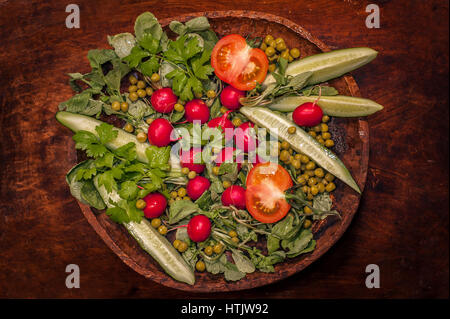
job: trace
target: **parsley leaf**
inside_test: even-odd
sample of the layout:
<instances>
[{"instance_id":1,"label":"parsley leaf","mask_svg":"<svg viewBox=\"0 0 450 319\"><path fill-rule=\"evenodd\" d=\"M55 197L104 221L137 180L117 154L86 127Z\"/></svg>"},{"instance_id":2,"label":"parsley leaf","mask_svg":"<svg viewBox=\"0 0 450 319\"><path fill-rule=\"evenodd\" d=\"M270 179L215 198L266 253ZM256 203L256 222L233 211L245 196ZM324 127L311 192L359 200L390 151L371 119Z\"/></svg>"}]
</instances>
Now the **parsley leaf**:
<instances>
[{"instance_id":1,"label":"parsley leaf","mask_svg":"<svg viewBox=\"0 0 450 319\"><path fill-rule=\"evenodd\" d=\"M209 75L213 74L214 70L210 64L211 50L204 50L199 58L195 59L193 59L191 63L193 71L196 77L203 80L207 80Z\"/></svg>"},{"instance_id":2,"label":"parsley leaf","mask_svg":"<svg viewBox=\"0 0 450 319\"><path fill-rule=\"evenodd\" d=\"M128 200L132 200L136 198L139 190L136 183L132 181L126 181L121 184L121 188L118 192L121 198Z\"/></svg>"},{"instance_id":3,"label":"parsley leaf","mask_svg":"<svg viewBox=\"0 0 450 319\"><path fill-rule=\"evenodd\" d=\"M128 143L116 149L114 152L117 156L125 159L129 161L132 161L136 159L137 155L136 151L136 147L135 143L131 142Z\"/></svg>"},{"instance_id":4,"label":"parsley leaf","mask_svg":"<svg viewBox=\"0 0 450 319\"><path fill-rule=\"evenodd\" d=\"M101 143L104 144L108 143L117 138L118 132L118 131L114 129L114 126L106 123L101 123L103 124L98 125L95 129L99 137Z\"/></svg>"}]
</instances>

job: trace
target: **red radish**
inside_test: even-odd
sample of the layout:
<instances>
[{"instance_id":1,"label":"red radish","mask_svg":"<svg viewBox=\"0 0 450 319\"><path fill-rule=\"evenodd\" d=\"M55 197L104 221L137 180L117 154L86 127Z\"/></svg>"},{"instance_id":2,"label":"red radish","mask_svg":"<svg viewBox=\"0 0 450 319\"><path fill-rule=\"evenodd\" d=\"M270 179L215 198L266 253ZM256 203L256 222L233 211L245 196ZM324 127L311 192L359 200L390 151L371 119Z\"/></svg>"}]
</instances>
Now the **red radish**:
<instances>
[{"instance_id":1,"label":"red radish","mask_svg":"<svg viewBox=\"0 0 450 319\"><path fill-rule=\"evenodd\" d=\"M166 197L159 193L151 193L147 195L142 199L146 202L146 205L143 211L146 218L156 218L162 215L164 212L167 206L167 202Z\"/></svg>"},{"instance_id":2,"label":"red radish","mask_svg":"<svg viewBox=\"0 0 450 319\"><path fill-rule=\"evenodd\" d=\"M246 208L245 189L242 187L237 185L233 185L229 187L223 192L221 199L222 203L224 206L228 206L232 205L239 209L244 209Z\"/></svg>"},{"instance_id":3,"label":"red radish","mask_svg":"<svg viewBox=\"0 0 450 319\"><path fill-rule=\"evenodd\" d=\"M216 162L216 166L220 166L222 163L226 162L233 163L231 162L236 162L234 159L234 152L236 149L232 147L225 147L224 149L223 147L217 156L214 161ZM241 163L238 163L237 167L239 171L241 168Z\"/></svg>"},{"instance_id":4,"label":"red radish","mask_svg":"<svg viewBox=\"0 0 450 319\"><path fill-rule=\"evenodd\" d=\"M189 238L195 242L200 242L204 241L210 236L211 230L211 222L209 218L204 215L200 214L195 216L191 218L187 226L187 231Z\"/></svg>"},{"instance_id":5,"label":"red radish","mask_svg":"<svg viewBox=\"0 0 450 319\"><path fill-rule=\"evenodd\" d=\"M201 164L200 163L201 155L200 155L202 151L200 148L192 148L187 152L180 151L182 152L182 153L180 157L181 165L183 167L188 167L190 171L194 171L199 174L203 172L205 168L205 165ZM197 162L199 163L194 163Z\"/></svg>"},{"instance_id":6,"label":"red radish","mask_svg":"<svg viewBox=\"0 0 450 319\"><path fill-rule=\"evenodd\" d=\"M201 196L205 191L209 189L210 185L210 181L206 178L201 176L196 176L196 177L190 180L187 184L186 188L188 196L193 200L196 200L201 197Z\"/></svg>"},{"instance_id":7,"label":"red radish","mask_svg":"<svg viewBox=\"0 0 450 319\"><path fill-rule=\"evenodd\" d=\"M207 122L209 119L210 115L210 111L208 107L202 100L198 99L196 99L189 101L185 106L185 116L187 121L192 122L196 121L200 121L202 124Z\"/></svg>"},{"instance_id":8,"label":"red radish","mask_svg":"<svg viewBox=\"0 0 450 319\"><path fill-rule=\"evenodd\" d=\"M167 119L159 118L153 121L150 125L148 129L148 139L151 144L160 147L166 146L170 144L170 142L175 141L171 139L172 130L173 132L173 127Z\"/></svg>"},{"instance_id":9,"label":"red radish","mask_svg":"<svg viewBox=\"0 0 450 319\"><path fill-rule=\"evenodd\" d=\"M177 97L173 92L171 88L162 88L157 90L152 94L151 99L151 104L156 111L162 113L170 113L174 109L174 105L176 104L178 99Z\"/></svg>"},{"instance_id":10,"label":"red radish","mask_svg":"<svg viewBox=\"0 0 450 319\"><path fill-rule=\"evenodd\" d=\"M231 110L235 110L239 109L241 105L240 100L241 98L245 97L245 92L237 89L232 86L226 86L222 91L220 98L221 103L226 107Z\"/></svg>"},{"instance_id":11,"label":"red radish","mask_svg":"<svg viewBox=\"0 0 450 319\"><path fill-rule=\"evenodd\" d=\"M221 128L224 130L228 128L234 129L234 126L231 121L227 118L228 116L232 111L228 110L230 111L225 112L222 116L215 118L208 122L208 127L213 128Z\"/></svg>"},{"instance_id":12,"label":"red radish","mask_svg":"<svg viewBox=\"0 0 450 319\"><path fill-rule=\"evenodd\" d=\"M250 152L254 151L256 148L257 143L256 138L256 134L253 128L254 128L254 124L250 122L245 122L240 125L238 129L235 130L235 141L236 147L240 148L242 150L247 153Z\"/></svg>"},{"instance_id":13,"label":"red radish","mask_svg":"<svg viewBox=\"0 0 450 319\"><path fill-rule=\"evenodd\" d=\"M297 125L302 126L310 127L318 125L321 121L323 116L323 112L321 108L315 103L311 102L307 102L302 104L295 109L292 115L293 120Z\"/></svg>"}]
</instances>

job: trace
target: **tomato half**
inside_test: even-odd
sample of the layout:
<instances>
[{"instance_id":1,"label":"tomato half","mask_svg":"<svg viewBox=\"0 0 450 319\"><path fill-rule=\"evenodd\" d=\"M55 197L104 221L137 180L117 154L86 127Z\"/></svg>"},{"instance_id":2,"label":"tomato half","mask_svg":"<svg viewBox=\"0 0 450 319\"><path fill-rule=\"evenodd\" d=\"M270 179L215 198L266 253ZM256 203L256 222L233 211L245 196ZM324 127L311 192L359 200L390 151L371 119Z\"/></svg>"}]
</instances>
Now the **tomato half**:
<instances>
[{"instance_id":1,"label":"tomato half","mask_svg":"<svg viewBox=\"0 0 450 319\"><path fill-rule=\"evenodd\" d=\"M220 39L213 49L211 56L211 64L215 71L215 74L223 81L240 90L247 91L255 87L257 82L262 83L267 75L268 67L268 58L262 50L257 48L252 48L247 45L246 41L242 36L235 34L231 34Z\"/></svg>"},{"instance_id":2,"label":"tomato half","mask_svg":"<svg viewBox=\"0 0 450 319\"><path fill-rule=\"evenodd\" d=\"M250 214L257 220L264 223L273 223L278 221L285 217L291 207L285 199L284 192L294 185L288 171L280 165L275 163L267 162L255 165L250 171L247 177L246 186L246 207Z\"/></svg>"}]
</instances>

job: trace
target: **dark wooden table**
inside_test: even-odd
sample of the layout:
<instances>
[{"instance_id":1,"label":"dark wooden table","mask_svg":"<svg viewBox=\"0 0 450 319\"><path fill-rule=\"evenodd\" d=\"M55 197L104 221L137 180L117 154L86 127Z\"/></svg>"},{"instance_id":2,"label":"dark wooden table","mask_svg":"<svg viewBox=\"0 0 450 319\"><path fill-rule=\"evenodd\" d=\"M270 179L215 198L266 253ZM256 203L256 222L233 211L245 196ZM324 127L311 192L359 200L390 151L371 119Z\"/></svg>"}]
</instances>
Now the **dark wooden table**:
<instances>
[{"instance_id":1,"label":"dark wooden table","mask_svg":"<svg viewBox=\"0 0 450 319\"><path fill-rule=\"evenodd\" d=\"M65 27L67 1L0 1L0 107L0 213L0 297L7 298L191 298L200 297L243 298L449 298L449 239L448 154L449 150L448 55L448 1L374 1L381 7L381 28L368 30L365 25L367 1L346 0L336 1L257 1L251 0L229 1L163 1L111 1L77 1L81 10L81 29L69 29ZM190 294L167 288L140 277L111 252L88 224L64 182L64 175L74 161L74 154L61 152L70 140L67 130L56 124L54 117L59 102L72 95L65 73L88 71L87 50L98 47L107 47L106 35L132 30L135 17L143 11L151 11L160 18L197 11L243 9L262 11L279 15L297 22L332 48L368 46L379 51L379 56L373 63L353 73L363 95L385 106L385 110L369 118L370 132L370 158L368 179L359 210L348 231L332 249L310 267L287 280L265 287L236 293L210 294ZM81 289L67 289L65 285L65 266L72 263L79 265L81 272ZM381 289L367 289L365 285L365 266L372 263L379 265L381 273Z\"/></svg>"}]
</instances>

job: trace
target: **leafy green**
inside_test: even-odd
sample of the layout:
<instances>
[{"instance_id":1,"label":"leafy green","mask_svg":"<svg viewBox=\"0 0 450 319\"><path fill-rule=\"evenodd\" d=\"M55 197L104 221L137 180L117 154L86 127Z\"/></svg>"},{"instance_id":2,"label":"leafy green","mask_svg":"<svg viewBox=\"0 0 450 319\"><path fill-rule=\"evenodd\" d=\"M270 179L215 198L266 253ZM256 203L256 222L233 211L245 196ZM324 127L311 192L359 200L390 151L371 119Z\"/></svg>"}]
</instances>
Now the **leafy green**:
<instances>
[{"instance_id":1,"label":"leafy green","mask_svg":"<svg viewBox=\"0 0 450 319\"><path fill-rule=\"evenodd\" d=\"M109 215L112 220L118 223L126 223L132 221L136 222L140 222L144 216L143 211L136 208L136 201L131 201L121 200L116 203L111 203L115 206L110 207L106 210L106 214Z\"/></svg>"},{"instance_id":2,"label":"leafy green","mask_svg":"<svg viewBox=\"0 0 450 319\"><path fill-rule=\"evenodd\" d=\"M141 41L146 35L146 34L150 34L154 37L159 40L163 37L163 30L155 16L149 12L144 12L136 18L134 28L137 41Z\"/></svg>"},{"instance_id":3,"label":"leafy green","mask_svg":"<svg viewBox=\"0 0 450 319\"><path fill-rule=\"evenodd\" d=\"M289 239L293 237L297 233L301 226L300 222L296 224L294 216L292 214L288 214L285 218L274 225L272 229L272 235L279 238L284 239Z\"/></svg>"},{"instance_id":4,"label":"leafy green","mask_svg":"<svg viewBox=\"0 0 450 319\"><path fill-rule=\"evenodd\" d=\"M268 253L270 254L280 249L280 239L277 238L271 235L268 235L267 238L267 245Z\"/></svg>"},{"instance_id":5,"label":"leafy green","mask_svg":"<svg viewBox=\"0 0 450 319\"><path fill-rule=\"evenodd\" d=\"M314 86L310 86L302 90L301 93L305 96L315 95L319 95L319 93L323 96L332 96L337 95L339 94L337 90L335 88L328 86L320 86L316 85Z\"/></svg>"},{"instance_id":6,"label":"leafy green","mask_svg":"<svg viewBox=\"0 0 450 319\"><path fill-rule=\"evenodd\" d=\"M177 222L194 213L199 212L200 212L198 205L189 200L178 200L180 201L176 201L170 205L169 214L169 218L168 222L171 224L177 223Z\"/></svg>"},{"instance_id":7,"label":"leafy green","mask_svg":"<svg viewBox=\"0 0 450 319\"><path fill-rule=\"evenodd\" d=\"M211 198L211 193L208 189L208 191L205 191L195 202L199 207L200 209L204 210L208 210L210 206L211 206L213 202Z\"/></svg>"},{"instance_id":8,"label":"leafy green","mask_svg":"<svg viewBox=\"0 0 450 319\"><path fill-rule=\"evenodd\" d=\"M227 281L238 281L245 277L246 273L239 270L237 266L235 264L231 263L228 262L225 266L224 276Z\"/></svg>"},{"instance_id":9,"label":"leafy green","mask_svg":"<svg viewBox=\"0 0 450 319\"><path fill-rule=\"evenodd\" d=\"M138 188L136 183L132 181L126 181L122 183L119 191L118 192L118 193L123 199L132 200L136 198L138 194L139 188Z\"/></svg>"},{"instance_id":10,"label":"leafy green","mask_svg":"<svg viewBox=\"0 0 450 319\"><path fill-rule=\"evenodd\" d=\"M260 271L265 272L274 272L274 267L272 266L277 263L282 262L286 258L286 254L282 251L279 250L274 252L267 256L259 256L258 258L254 258L254 262L256 266Z\"/></svg>"},{"instance_id":11,"label":"leafy green","mask_svg":"<svg viewBox=\"0 0 450 319\"><path fill-rule=\"evenodd\" d=\"M282 240L282 245L283 249L287 250L287 256L289 257L293 257L297 256L302 253L302 252L308 245L313 238L313 235L309 229L303 229L295 239L290 241L286 240Z\"/></svg>"},{"instance_id":12,"label":"leafy green","mask_svg":"<svg viewBox=\"0 0 450 319\"><path fill-rule=\"evenodd\" d=\"M77 172L84 170L90 170L89 166L92 166L93 160L87 160L76 165L67 173L66 177L66 181L70 188L71 194L78 200L95 208L100 210L106 208L105 204L97 191L90 180L77 179Z\"/></svg>"},{"instance_id":13,"label":"leafy green","mask_svg":"<svg viewBox=\"0 0 450 319\"><path fill-rule=\"evenodd\" d=\"M188 235L187 231L187 227L181 227L176 230L176 239L186 242L189 245L191 241Z\"/></svg>"},{"instance_id":14,"label":"leafy green","mask_svg":"<svg viewBox=\"0 0 450 319\"><path fill-rule=\"evenodd\" d=\"M168 161L169 163L171 147L170 146L164 147L157 147L153 145L151 145L146 149L145 153L147 158L148 158L149 164L150 167L155 168L166 170L170 169L169 168Z\"/></svg>"},{"instance_id":15,"label":"leafy green","mask_svg":"<svg viewBox=\"0 0 450 319\"><path fill-rule=\"evenodd\" d=\"M127 56L131 53L132 48L136 45L136 40L134 36L130 33L122 33L112 36L108 36L107 39L109 44L113 47L116 54L119 58L123 58Z\"/></svg>"},{"instance_id":16,"label":"leafy green","mask_svg":"<svg viewBox=\"0 0 450 319\"><path fill-rule=\"evenodd\" d=\"M191 267L193 270L195 267L195 265L198 259L198 252L197 248L193 245L191 245L183 254L182 252L182 256L184 259Z\"/></svg>"},{"instance_id":17,"label":"leafy green","mask_svg":"<svg viewBox=\"0 0 450 319\"><path fill-rule=\"evenodd\" d=\"M232 257L235 264L237 268L240 272L247 273L251 273L255 271L255 266L249 258L243 254L240 250L234 249L232 249Z\"/></svg>"}]
</instances>

